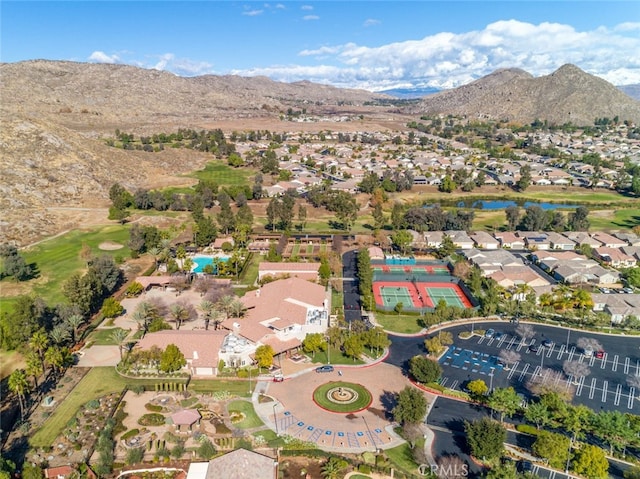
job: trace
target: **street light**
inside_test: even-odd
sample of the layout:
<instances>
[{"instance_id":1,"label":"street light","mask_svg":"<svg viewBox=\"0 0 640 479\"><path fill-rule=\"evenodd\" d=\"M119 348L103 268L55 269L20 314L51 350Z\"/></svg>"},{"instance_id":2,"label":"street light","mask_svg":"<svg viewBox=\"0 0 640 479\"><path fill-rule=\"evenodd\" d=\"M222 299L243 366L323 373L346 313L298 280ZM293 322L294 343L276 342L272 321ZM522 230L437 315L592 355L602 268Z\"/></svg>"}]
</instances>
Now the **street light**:
<instances>
[{"instance_id":1,"label":"street light","mask_svg":"<svg viewBox=\"0 0 640 479\"><path fill-rule=\"evenodd\" d=\"M331 364L330 361L330 340L329 336L325 336L325 338L327 342L327 364Z\"/></svg>"},{"instance_id":2,"label":"street light","mask_svg":"<svg viewBox=\"0 0 640 479\"><path fill-rule=\"evenodd\" d=\"M276 408L278 404L276 401L273 406L274 417L275 431L277 436L279 436L277 420L277 417Z\"/></svg>"},{"instance_id":3,"label":"street light","mask_svg":"<svg viewBox=\"0 0 640 479\"><path fill-rule=\"evenodd\" d=\"M249 366L249 389L248 391L250 395L251 393L251 363Z\"/></svg>"},{"instance_id":4,"label":"street light","mask_svg":"<svg viewBox=\"0 0 640 479\"><path fill-rule=\"evenodd\" d=\"M493 387L493 383L494 371L495 368L491 368L490 375L489 373L490 381L489 392L491 393Z\"/></svg>"}]
</instances>

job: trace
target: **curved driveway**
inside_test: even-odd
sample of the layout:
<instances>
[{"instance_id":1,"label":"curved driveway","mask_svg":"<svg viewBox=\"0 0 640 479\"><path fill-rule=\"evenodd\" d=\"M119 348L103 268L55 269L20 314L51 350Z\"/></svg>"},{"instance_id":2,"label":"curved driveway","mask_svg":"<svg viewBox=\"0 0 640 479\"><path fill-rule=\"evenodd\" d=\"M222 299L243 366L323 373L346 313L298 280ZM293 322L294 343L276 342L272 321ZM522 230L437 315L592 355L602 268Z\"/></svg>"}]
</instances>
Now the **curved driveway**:
<instances>
[{"instance_id":1,"label":"curved driveway","mask_svg":"<svg viewBox=\"0 0 640 479\"><path fill-rule=\"evenodd\" d=\"M266 402L253 401L258 413L263 421L280 434L286 434L305 441L314 442L323 450L350 452L372 451L394 447L405 442L393 432L393 423L386 413L393 404L395 394L410 383L397 367L382 362L372 366L355 368L342 368L336 365L333 373L318 373L311 371L280 383L265 383L264 394L273 397L276 401ZM320 385L331 381L344 381L362 384L371 392L373 401L370 407L365 410L352 414L342 414L329 412L317 406L313 400L313 392Z\"/></svg>"}]
</instances>

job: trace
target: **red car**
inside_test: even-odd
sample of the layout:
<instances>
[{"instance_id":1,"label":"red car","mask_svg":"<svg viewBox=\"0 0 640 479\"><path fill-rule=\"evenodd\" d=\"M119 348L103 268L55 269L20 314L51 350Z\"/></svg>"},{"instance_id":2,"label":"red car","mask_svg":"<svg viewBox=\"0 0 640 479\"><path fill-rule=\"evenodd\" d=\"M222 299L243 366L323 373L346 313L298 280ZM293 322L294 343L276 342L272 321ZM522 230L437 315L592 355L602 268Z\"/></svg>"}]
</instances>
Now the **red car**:
<instances>
[{"instance_id":1,"label":"red car","mask_svg":"<svg viewBox=\"0 0 640 479\"><path fill-rule=\"evenodd\" d=\"M273 382L283 382L284 380L284 376L282 375L277 375L273 377Z\"/></svg>"},{"instance_id":2,"label":"red car","mask_svg":"<svg viewBox=\"0 0 640 479\"><path fill-rule=\"evenodd\" d=\"M600 350L595 353L595 357L598 359L603 359L605 354L605 352L604 350Z\"/></svg>"}]
</instances>

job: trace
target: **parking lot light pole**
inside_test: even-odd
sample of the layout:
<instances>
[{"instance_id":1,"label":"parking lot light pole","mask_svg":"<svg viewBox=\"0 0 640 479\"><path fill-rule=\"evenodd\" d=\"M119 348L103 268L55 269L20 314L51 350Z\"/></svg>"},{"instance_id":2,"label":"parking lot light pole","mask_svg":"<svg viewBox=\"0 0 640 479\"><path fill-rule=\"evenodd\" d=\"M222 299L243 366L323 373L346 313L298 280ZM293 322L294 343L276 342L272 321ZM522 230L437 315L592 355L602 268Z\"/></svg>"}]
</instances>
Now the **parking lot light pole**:
<instances>
[{"instance_id":1,"label":"parking lot light pole","mask_svg":"<svg viewBox=\"0 0 640 479\"><path fill-rule=\"evenodd\" d=\"M491 393L491 392L493 388L493 382L494 372L494 368L491 368L491 371L489 375L490 379L489 393Z\"/></svg>"},{"instance_id":2,"label":"parking lot light pole","mask_svg":"<svg viewBox=\"0 0 640 479\"><path fill-rule=\"evenodd\" d=\"M278 426L277 421L277 417L276 408L278 404L277 401L273 406L274 417L275 431L277 436L279 437Z\"/></svg>"},{"instance_id":3,"label":"parking lot light pole","mask_svg":"<svg viewBox=\"0 0 640 479\"><path fill-rule=\"evenodd\" d=\"M540 375L542 375L543 366L544 362L545 349L544 346L542 346L540 347L541 355L541 364Z\"/></svg>"},{"instance_id":4,"label":"parking lot light pole","mask_svg":"<svg viewBox=\"0 0 640 479\"><path fill-rule=\"evenodd\" d=\"M566 348L568 352L569 349L569 345L570 331L571 331L569 327L567 330L567 339Z\"/></svg>"}]
</instances>

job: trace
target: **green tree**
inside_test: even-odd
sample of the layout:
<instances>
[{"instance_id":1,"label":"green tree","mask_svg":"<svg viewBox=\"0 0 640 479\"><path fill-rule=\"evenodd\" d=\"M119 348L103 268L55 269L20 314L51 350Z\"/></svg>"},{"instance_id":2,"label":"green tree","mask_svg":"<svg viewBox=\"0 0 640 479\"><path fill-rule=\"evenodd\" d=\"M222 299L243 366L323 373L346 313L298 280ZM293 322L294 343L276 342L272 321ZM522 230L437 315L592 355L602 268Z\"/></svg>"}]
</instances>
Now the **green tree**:
<instances>
[{"instance_id":1,"label":"green tree","mask_svg":"<svg viewBox=\"0 0 640 479\"><path fill-rule=\"evenodd\" d=\"M318 351L325 351L327 348L327 343L321 333L308 333L302 343L303 349L306 353L314 353L314 354Z\"/></svg>"},{"instance_id":2,"label":"green tree","mask_svg":"<svg viewBox=\"0 0 640 479\"><path fill-rule=\"evenodd\" d=\"M616 410L611 411L603 411L595 415L593 419L593 430L595 435L609 445L611 454L613 454L614 449L619 450L631 442L634 438L634 432L630 425L629 421L624 414Z\"/></svg>"},{"instance_id":3,"label":"green tree","mask_svg":"<svg viewBox=\"0 0 640 479\"><path fill-rule=\"evenodd\" d=\"M505 414L510 417L518 410L521 401L513 387L508 387L506 388L498 388L493 390L488 399L487 403L490 408L500 413L501 417L499 421L503 422Z\"/></svg>"},{"instance_id":4,"label":"green tree","mask_svg":"<svg viewBox=\"0 0 640 479\"><path fill-rule=\"evenodd\" d=\"M205 247L209 245L214 242L217 236L217 229L215 224L211 216L204 216L196 222L194 230L194 241L198 247Z\"/></svg>"},{"instance_id":5,"label":"green tree","mask_svg":"<svg viewBox=\"0 0 640 479\"><path fill-rule=\"evenodd\" d=\"M353 334L344 340L343 345L343 349L345 355L354 359L354 360L360 357L364 351L364 345L361 337L357 334Z\"/></svg>"},{"instance_id":6,"label":"green tree","mask_svg":"<svg viewBox=\"0 0 640 479\"><path fill-rule=\"evenodd\" d=\"M467 390L474 399L479 399L485 396L488 391L488 387L486 383L481 379L477 379L469 382L466 387Z\"/></svg>"},{"instance_id":7,"label":"green tree","mask_svg":"<svg viewBox=\"0 0 640 479\"><path fill-rule=\"evenodd\" d=\"M409 231L405 230L398 230L394 231L391 237L393 243L403 254L407 254L410 249L413 237Z\"/></svg>"},{"instance_id":8,"label":"green tree","mask_svg":"<svg viewBox=\"0 0 640 479\"><path fill-rule=\"evenodd\" d=\"M321 260L321 262L318 273L321 281L321 284L326 285L331 275L331 270L328 259L323 257Z\"/></svg>"},{"instance_id":9,"label":"green tree","mask_svg":"<svg viewBox=\"0 0 640 479\"><path fill-rule=\"evenodd\" d=\"M499 464L491 468L487 472L483 477L485 479L512 479L518 477L515 463L509 462L504 464Z\"/></svg>"},{"instance_id":10,"label":"green tree","mask_svg":"<svg viewBox=\"0 0 640 479\"><path fill-rule=\"evenodd\" d=\"M374 222L374 229L380 229L384 226L386 221L385 216L383 212L383 208L381 203L376 203L373 209L372 215Z\"/></svg>"},{"instance_id":11,"label":"green tree","mask_svg":"<svg viewBox=\"0 0 640 479\"><path fill-rule=\"evenodd\" d=\"M161 372L172 372L177 371L184 367L187 363L184 354L180 350L175 344L169 344L163 352L161 356L159 368Z\"/></svg>"},{"instance_id":12,"label":"green tree","mask_svg":"<svg viewBox=\"0 0 640 479\"><path fill-rule=\"evenodd\" d=\"M105 299L102 306L101 311L102 315L106 318L114 318L121 315L124 311L123 307L119 301L112 297L110 297Z\"/></svg>"},{"instance_id":13,"label":"green tree","mask_svg":"<svg viewBox=\"0 0 640 479\"><path fill-rule=\"evenodd\" d=\"M322 474L324 478L329 479L338 479L336 478L341 477L344 470L348 465L347 461L341 458L335 457L330 457L325 463L322 467Z\"/></svg>"},{"instance_id":14,"label":"green tree","mask_svg":"<svg viewBox=\"0 0 640 479\"><path fill-rule=\"evenodd\" d=\"M44 372L44 365L37 353L33 351L29 351L26 356L25 360L26 364L25 371L28 375L32 377L34 381L34 388L38 388L38 379Z\"/></svg>"},{"instance_id":15,"label":"green tree","mask_svg":"<svg viewBox=\"0 0 640 479\"><path fill-rule=\"evenodd\" d=\"M126 458L125 460L126 464L130 465L142 463L144 458L144 448L132 448L127 450Z\"/></svg>"},{"instance_id":16,"label":"green tree","mask_svg":"<svg viewBox=\"0 0 640 479\"><path fill-rule=\"evenodd\" d=\"M530 403L524 412L524 416L526 420L535 424L538 430L539 428L549 426L553 424L553 416L551 412L546 404L541 402L534 402Z\"/></svg>"},{"instance_id":17,"label":"green tree","mask_svg":"<svg viewBox=\"0 0 640 479\"><path fill-rule=\"evenodd\" d=\"M30 390L30 385L26 373L23 369L16 369L10 374L8 381L8 387L11 392L15 394L18 398L21 414L22 421L24 417L25 399L26 395Z\"/></svg>"},{"instance_id":18,"label":"green tree","mask_svg":"<svg viewBox=\"0 0 640 479\"><path fill-rule=\"evenodd\" d=\"M403 390L398 393L396 397L397 399L396 404L392 411L393 416L395 421L401 424L410 423L419 423L424 419L428 403L423 393L419 390L410 386L406 386Z\"/></svg>"},{"instance_id":19,"label":"green tree","mask_svg":"<svg viewBox=\"0 0 640 479\"><path fill-rule=\"evenodd\" d=\"M446 175L442 180L442 181L438 188L440 192L451 193L457 188L457 186L455 182L450 175Z\"/></svg>"},{"instance_id":20,"label":"green tree","mask_svg":"<svg viewBox=\"0 0 640 479\"><path fill-rule=\"evenodd\" d=\"M272 365L275 352L270 345L261 345L256 349L255 354L255 359L259 367L263 368L267 368Z\"/></svg>"},{"instance_id":21,"label":"green tree","mask_svg":"<svg viewBox=\"0 0 640 479\"><path fill-rule=\"evenodd\" d=\"M23 469L21 473L21 479L44 479L44 473L41 467L35 464L30 463L27 460L23 466Z\"/></svg>"},{"instance_id":22,"label":"green tree","mask_svg":"<svg viewBox=\"0 0 640 479\"><path fill-rule=\"evenodd\" d=\"M301 229L303 229L306 227L307 217L307 210L305 206L301 204L298 207L298 221L300 224Z\"/></svg>"},{"instance_id":23,"label":"green tree","mask_svg":"<svg viewBox=\"0 0 640 479\"><path fill-rule=\"evenodd\" d=\"M197 450L197 453L200 458L207 460L212 458L216 454L216 450L212 442L208 438L204 438L206 439L202 440Z\"/></svg>"},{"instance_id":24,"label":"green tree","mask_svg":"<svg viewBox=\"0 0 640 479\"><path fill-rule=\"evenodd\" d=\"M456 248L452 240L448 235L444 235L440 246L436 249L435 253L436 257L442 259L446 258L455 252Z\"/></svg>"},{"instance_id":25,"label":"green tree","mask_svg":"<svg viewBox=\"0 0 640 479\"><path fill-rule=\"evenodd\" d=\"M469 422L465 422L465 430L467 441L471 454L475 457L485 460L489 460L499 458L502 454L504 450L504 443L506 439L506 429L498 422L486 417L479 420Z\"/></svg>"},{"instance_id":26,"label":"green tree","mask_svg":"<svg viewBox=\"0 0 640 479\"><path fill-rule=\"evenodd\" d=\"M609 462L606 457L604 450L594 445L583 445L577 452L572 462L573 470L576 473L591 479L598 479L608 477Z\"/></svg>"},{"instance_id":27,"label":"green tree","mask_svg":"<svg viewBox=\"0 0 640 479\"><path fill-rule=\"evenodd\" d=\"M123 349L124 345L130 331L119 328L116 328L110 336L111 340L118 345L120 356L120 362L123 358Z\"/></svg>"},{"instance_id":28,"label":"green tree","mask_svg":"<svg viewBox=\"0 0 640 479\"><path fill-rule=\"evenodd\" d=\"M562 425L566 431L572 434L572 440L583 439L585 436L586 431L588 431L593 420L594 412L588 407L584 405L568 405L566 412L561 418Z\"/></svg>"},{"instance_id":29,"label":"green tree","mask_svg":"<svg viewBox=\"0 0 640 479\"><path fill-rule=\"evenodd\" d=\"M411 375L420 383L426 383L437 382L442 374L442 368L438 361L426 357L421 355L418 355L411 358L409 362L409 370Z\"/></svg>"},{"instance_id":30,"label":"green tree","mask_svg":"<svg viewBox=\"0 0 640 479\"><path fill-rule=\"evenodd\" d=\"M520 169L520 178L517 180L516 185L519 191L525 191L531 184L532 180L531 167L525 163Z\"/></svg>"},{"instance_id":31,"label":"green tree","mask_svg":"<svg viewBox=\"0 0 640 479\"><path fill-rule=\"evenodd\" d=\"M548 460L549 465L557 469L564 468L569 458L569 451L570 439L562 434L553 433L548 431L541 431L538 434L532 448L533 453L540 457Z\"/></svg>"},{"instance_id":32,"label":"green tree","mask_svg":"<svg viewBox=\"0 0 640 479\"><path fill-rule=\"evenodd\" d=\"M625 280L627 284L633 287L640 288L640 267L631 267L633 268L628 268L622 271L622 275Z\"/></svg>"}]
</instances>

